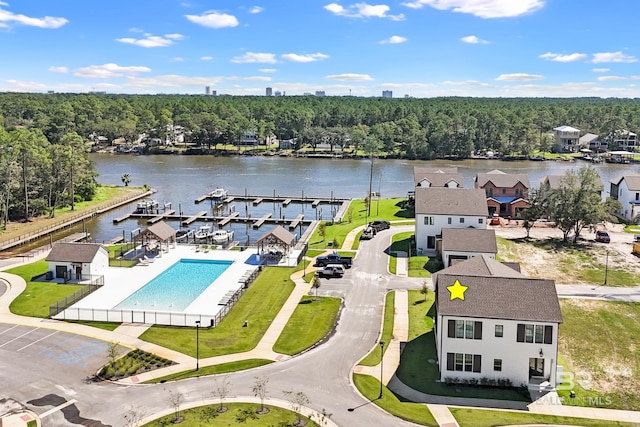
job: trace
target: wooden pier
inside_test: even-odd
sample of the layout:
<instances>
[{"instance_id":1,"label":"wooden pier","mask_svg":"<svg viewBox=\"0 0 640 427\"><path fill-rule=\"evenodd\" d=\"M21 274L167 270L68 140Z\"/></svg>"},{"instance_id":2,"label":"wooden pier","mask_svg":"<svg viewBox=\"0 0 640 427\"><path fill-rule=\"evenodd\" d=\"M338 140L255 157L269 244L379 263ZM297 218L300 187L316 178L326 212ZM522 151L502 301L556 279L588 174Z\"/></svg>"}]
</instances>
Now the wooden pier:
<instances>
[{"instance_id":1,"label":"wooden pier","mask_svg":"<svg viewBox=\"0 0 640 427\"><path fill-rule=\"evenodd\" d=\"M196 214L182 221L182 225L185 226L187 226L199 219L200 219L206 215L207 213L207 211L201 211Z\"/></svg>"},{"instance_id":2,"label":"wooden pier","mask_svg":"<svg viewBox=\"0 0 640 427\"><path fill-rule=\"evenodd\" d=\"M175 210L169 210L159 215L147 220L147 224L154 224L159 221L163 219L168 216L173 215L175 212Z\"/></svg>"},{"instance_id":3,"label":"wooden pier","mask_svg":"<svg viewBox=\"0 0 640 427\"><path fill-rule=\"evenodd\" d=\"M284 196L277 195L275 194L270 196L256 195L246 195L229 195L223 200L218 200L218 203L229 203L233 201L238 202L250 202L254 205L257 205L261 203L282 203L284 207L292 203L313 203L313 207L315 207L319 204L341 204L345 201L349 201L351 199L330 197L324 197L291 196L292 195ZM209 194L205 194L195 199L195 203L200 203L205 200L212 199Z\"/></svg>"},{"instance_id":4,"label":"wooden pier","mask_svg":"<svg viewBox=\"0 0 640 427\"><path fill-rule=\"evenodd\" d=\"M282 203L282 206L285 207L289 205L292 201L292 199L288 198L289 199L285 199Z\"/></svg>"},{"instance_id":5,"label":"wooden pier","mask_svg":"<svg viewBox=\"0 0 640 427\"><path fill-rule=\"evenodd\" d=\"M304 217L304 215L303 214L299 214L288 226L289 230L293 230L303 221Z\"/></svg>"},{"instance_id":6,"label":"wooden pier","mask_svg":"<svg viewBox=\"0 0 640 427\"><path fill-rule=\"evenodd\" d=\"M261 198L257 198L253 200L253 205L256 206L260 204L265 199Z\"/></svg>"},{"instance_id":7,"label":"wooden pier","mask_svg":"<svg viewBox=\"0 0 640 427\"><path fill-rule=\"evenodd\" d=\"M267 219L271 218L272 214L270 213L268 213L264 215L258 220L253 223L252 227L257 229L261 227Z\"/></svg>"},{"instance_id":8,"label":"wooden pier","mask_svg":"<svg viewBox=\"0 0 640 427\"><path fill-rule=\"evenodd\" d=\"M229 223L233 219L239 216L239 212L234 212L217 223L219 227L222 227Z\"/></svg>"}]
</instances>

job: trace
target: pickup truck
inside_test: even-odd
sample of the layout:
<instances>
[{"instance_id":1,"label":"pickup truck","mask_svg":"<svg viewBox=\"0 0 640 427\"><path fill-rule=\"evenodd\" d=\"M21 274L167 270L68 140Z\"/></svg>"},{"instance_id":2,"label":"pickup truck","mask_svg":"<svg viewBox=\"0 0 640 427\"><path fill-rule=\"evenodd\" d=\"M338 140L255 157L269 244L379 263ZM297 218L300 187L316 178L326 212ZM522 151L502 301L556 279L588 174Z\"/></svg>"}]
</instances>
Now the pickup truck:
<instances>
[{"instance_id":1,"label":"pickup truck","mask_svg":"<svg viewBox=\"0 0 640 427\"><path fill-rule=\"evenodd\" d=\"M336 253L325 256L318 256L316 260L316 266L322 267L326 266L330 264L339 264L347 268L351 268L353 257L343 257Z\"/></svg>"},{"instance_id":2,"label":"pickup truck","mask_svg":"<svg viewBox=\"0 0 640 427\"><path fill-rule=\"evenodd\" d=\"M345 271L344 266L336 264L332 264L324 267L320 270L316 271L319 277L330 277L328 278L336 277L338 278L343 276Z\"/></svg>"}]
</instances>

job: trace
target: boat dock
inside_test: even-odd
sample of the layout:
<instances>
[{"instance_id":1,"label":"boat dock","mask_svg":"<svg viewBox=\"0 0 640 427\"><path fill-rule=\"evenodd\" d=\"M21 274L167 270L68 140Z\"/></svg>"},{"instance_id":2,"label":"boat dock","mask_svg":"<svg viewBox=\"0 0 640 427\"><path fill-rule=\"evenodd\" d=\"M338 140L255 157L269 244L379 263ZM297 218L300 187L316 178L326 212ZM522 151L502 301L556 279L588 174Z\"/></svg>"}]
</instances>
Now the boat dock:
<instances>
[{"instance_id":1,"label":"boat dock","mask_svg":"<svg viewBox=\"0 0 640 427\"><path fill-rule=\"evenodd\" d=\"M238 202L250 202L255 206L264 202L275 203L281 203L286 206L292 203L312 203L312 206L315 207L320 204L341 204L346 201L350 201L350 199L330 197L308 197L304 195L296 197L294 196L281 196L275 194L271 196L253 195L227 195L227 197L221 200L212 197L211 194L205 194L195 199L195 203L200 203L205 200L210 200L225 203L229 203L233 201Z\"/></svg>"},{"instance_id":2,"label":"boat dock","mask_svg":"<svg viewBox=\"0 0 640 427\"><path fill-rule=\"evenodd\" d=\"M264 215L263 215L260 219L254 222L252 226L254 228L259 228L263 225L266 220L272 217L272 213L268 213Z\"/></svg>"},{"instance_id":3,"label":"boat dock","mask_svg":"<svg viewBox=\"0 0 640 427\"><path fill-rule=\"evenodd\" d=\"M151 225L163 219L167 216L169 215L173 215L175 212L175 210L169 210L159 215L147 220L147 224Z\"/></svg>"},{"instance_id":4,"label":"boat dock","mask_svg":"<svg viewBox=\"0 0 640 427\"><path fill-rule=\"evenodd\" d=\"M304 218L304 216L303 214L299 214L289 225L289 230L293 230L301 223Z\"/></svg>"},{"instance_id":5,"label":"boat dock","mask_svg":"<svg viewBox=\"0 0 640 427\"><path fill-rule=\"evenodd\" d=\"M217 223L219 227L222 227L229 223L233 219L239 216L239 212L234 212Z\"/></svg>"},{"instance_id":6,"label":"boat dock","mask_svg":"<svg viewBox=\"0 0 640 427\"><path fill-rule=\"evenodd\" d=\"M199 219L202 219L207 213L207 211L200 211L194 215L182 221L182 226L187 226Z\"/></svg>"}]
</instances>

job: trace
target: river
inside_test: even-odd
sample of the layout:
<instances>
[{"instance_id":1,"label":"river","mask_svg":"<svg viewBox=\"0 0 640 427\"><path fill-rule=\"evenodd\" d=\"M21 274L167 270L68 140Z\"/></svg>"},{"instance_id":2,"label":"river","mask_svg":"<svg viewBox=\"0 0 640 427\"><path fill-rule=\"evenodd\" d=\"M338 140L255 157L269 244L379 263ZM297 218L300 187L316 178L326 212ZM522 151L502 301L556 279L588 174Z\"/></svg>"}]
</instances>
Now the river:
<instances>
[{"instance_id":1,"label":"river","mask_svg":"<svg viewBox=\"0 0 640 427\"><path fill-rule=\"evenodd\" d=\"M230 194L274 195L299 197L303 194L308 197L365 198L371 181L372 191L380 193L382 198L405 197L413 187L413 166L437 167L456 166L463 177L465 188L472 188L475 174L498 169L507 173L528 173L531 186L536 187L544 176L565 173L568 169L577 168L587 164L579 160L574 162L552 161L537 162L533 161L510 162L497 160L427 161L387 160L375 160L372 174L370 160L324 159L242 156L223 157L159 155L151 156L91 154L91 158L98 170L98 183L122 185L121 176L129 172L132 186L148 185L158 191L153 197L162 204L170 202L176 211L182 210L185 216L209 208L208 201L196 206L194 200L218 187L226 188ZM135 210L135 203L108 213L84 224L95 242L102 242L124 234L128 240L132 230L147 226L143 221L127 220L119 224L113 224L113 219ZM270 211L275 216L295 217L299 213L304 213L306 218L312 218L320 213L311 209L310 204L293 206L284 209L279 205L264 203L257 207L241 205L232 207L242 211L249 209L254 218ZM625 174L637 174L640 167L634 164L595 164L608 193L609 181ZM235 240L253 242L270 228L266 225L255 231L245 224L235 224ZM325 208L321 218L330 219L331 211ZM70 231L82 231L82 224Z\"/></svg>"}]
</instances>

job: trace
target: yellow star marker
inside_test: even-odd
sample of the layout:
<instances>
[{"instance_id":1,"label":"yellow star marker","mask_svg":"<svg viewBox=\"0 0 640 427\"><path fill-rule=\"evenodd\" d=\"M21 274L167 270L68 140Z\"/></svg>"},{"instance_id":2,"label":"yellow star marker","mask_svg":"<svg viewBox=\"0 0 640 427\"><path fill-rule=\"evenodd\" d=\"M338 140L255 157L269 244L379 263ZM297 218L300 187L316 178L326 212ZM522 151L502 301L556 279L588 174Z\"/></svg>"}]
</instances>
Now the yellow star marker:
<instances>
[{"instance_id":1,"label":"yellow star marker","mask_svg":"<svg viewBox=\"0 0 640 427\"><path fill-rule=\"evenodd\" d=\"M467 286L463 286L459 281L460 280L456 280L454 284L455 285L449 286L447 288L450 293L450 300L453 300L457 298L464 300L464 293L468 288Z\"/></svg>"}]
</instances>

